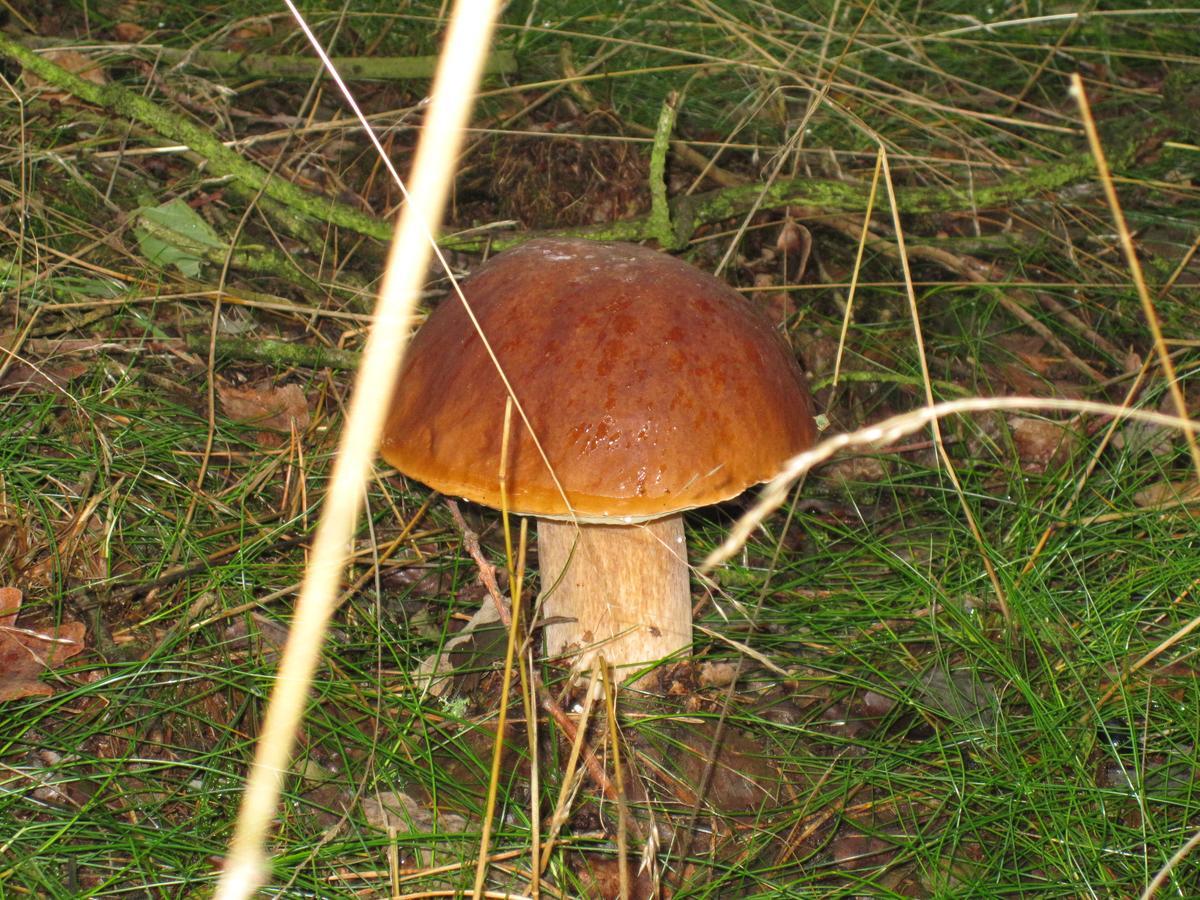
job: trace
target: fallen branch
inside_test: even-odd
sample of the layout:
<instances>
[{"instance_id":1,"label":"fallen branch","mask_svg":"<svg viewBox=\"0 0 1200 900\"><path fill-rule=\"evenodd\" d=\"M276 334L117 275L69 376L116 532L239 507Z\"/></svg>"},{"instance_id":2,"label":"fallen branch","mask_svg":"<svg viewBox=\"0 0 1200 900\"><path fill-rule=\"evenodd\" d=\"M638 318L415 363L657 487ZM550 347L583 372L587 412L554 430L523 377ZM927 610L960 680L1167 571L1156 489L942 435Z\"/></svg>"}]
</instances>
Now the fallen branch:
<instances>
[{"instance_id":1,"label":"fallen branch","mask_svg":"<svg viewBox=\"0 0 1200 900\"><path fill-rule=\"evenodd\" d=\"M323 69L318 59L310 56L284 56L259 53L187 49L153 44L89 42L85 48L98 50L107 57L129 57L159 61L169 66L176 66L251 79L289 80L310 80ZM437 56L384 57L333 57L331 63L346 81L386 81L431 79L436 68ZM510 74L517 70L516 56L509 50L493 50L484 63L483 75ZM81 48L80 41L37 37L24 39L26 45L35 48Z\"/></svg>"},{"instance_id":2,"label":"fallen branch","mask_svg":"<svg viewBox=\"0 0 1200 900\"><path fill-rule=\"evenodd\" d=\"M319 221L326 221L381 240L391 239L392 223L380 220L326 197L308 192L281 178L271 178L268 172L227 147L210 132L191 121L162 108L147 98L115 84L94 84L42 57L0 32L0 55L10 58L48 83L85 101L137 122L174 141L184 144L207 159L209 175L231 175L253 190L262 190L266 195Z\"/></svg>"},{"instance_id":3,"label":"fallen branch","mask_svg":"<svg viewBox=\"0 0 1200 900\"><path fill-rule=\"evenodd\" d=\"M745 215L755 210L800 206L814 214L864 212L868 207L870 183L801 178L766 186L756 183L674 198L669 202L670 219L674 227L676 246L685 246L701 227ZM896 187L898 210L904 214L932 213L1002 206L1036 198L1094 178L1095 166L1089 154L1081 154L988 184L975 183L973 187ZM440 242L443 247L458 250L505 249L540 236L569 236L608 240L642 241L657 238L658 224L650 215L609 224L571 229L559 229L494 236L444 237ZM1132 159L1132 145L1121 155L1114 156L1114 166Z\"/></svg>"},{"instance_id":4,"label":"fallen branch","mask_svg":"<svg viewBox=\"0 0 1200 900\"><path fill-rule=\"evenodd\" d=\"M243 338L217 338L215 348L217 357L246 361L260 362L281 368L298 367L313 369L329 368L334 370L351 371L358 368L360 353L337 349L320 345L295 343L257 337ZM188 349L196 353L208 353L210 341L208 334L188 334L185 339Z\"/></svg>"}]
</instances>

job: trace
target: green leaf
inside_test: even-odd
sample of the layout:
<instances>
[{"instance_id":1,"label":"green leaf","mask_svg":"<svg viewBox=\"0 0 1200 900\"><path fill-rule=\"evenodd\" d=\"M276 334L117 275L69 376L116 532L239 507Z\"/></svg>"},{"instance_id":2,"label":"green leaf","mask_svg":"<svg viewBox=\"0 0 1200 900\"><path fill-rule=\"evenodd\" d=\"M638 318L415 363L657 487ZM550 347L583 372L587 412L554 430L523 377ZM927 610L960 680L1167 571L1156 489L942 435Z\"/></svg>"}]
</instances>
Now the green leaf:
<instances>
[{"instance_id":1,"label":"green leaf","mask_svg":"<svg viewBox=\"0 0 1200 900\"><path fill-rule=\"evenodd\" d=\"M198 277L206 255L205 251L214 249L223 250L225 245L218 235L199 214L181 199L177 198L157 207L143 208L138 211L139 226L135 230L143 256L152 263L164 268L174 265L187 277Z\"/></svg>"}]
</instances>

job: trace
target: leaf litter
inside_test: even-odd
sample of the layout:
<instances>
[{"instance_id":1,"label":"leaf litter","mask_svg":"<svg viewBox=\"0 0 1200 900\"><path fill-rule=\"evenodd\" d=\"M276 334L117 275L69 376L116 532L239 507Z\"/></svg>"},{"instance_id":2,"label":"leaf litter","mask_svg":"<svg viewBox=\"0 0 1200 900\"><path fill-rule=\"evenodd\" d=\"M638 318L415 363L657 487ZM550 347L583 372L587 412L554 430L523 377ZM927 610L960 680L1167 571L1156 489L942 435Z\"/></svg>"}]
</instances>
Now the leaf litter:
<instances>
[{"instance_id":1,"label":"leaf litter","mask_svg":"<svg viewBox=\"0 0 1200 900\"><path fill-rule=\"evenodd\" d=\"M87 628L79 621L64 621L52 627L19 627L17 621L23 598L23 591L13 587L2 587L0 591L0 702L38 696L44 697L53 695L55 690L51 685L41 680L43 674L83 651Z\"/></svg>"}]
</instances>

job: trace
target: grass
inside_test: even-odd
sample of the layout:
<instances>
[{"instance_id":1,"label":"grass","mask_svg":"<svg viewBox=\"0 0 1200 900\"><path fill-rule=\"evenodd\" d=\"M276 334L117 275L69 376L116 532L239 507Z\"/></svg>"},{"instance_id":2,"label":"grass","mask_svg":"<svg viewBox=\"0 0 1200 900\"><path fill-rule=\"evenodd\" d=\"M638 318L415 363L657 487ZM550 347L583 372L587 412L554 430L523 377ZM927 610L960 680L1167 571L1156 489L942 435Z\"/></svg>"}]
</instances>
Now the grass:
<instances>
[{"instance_id":1,"label":"grass","mask_svg":"<svg viewBox=\"0 0 1200 900\"><path fill-rule=\"evenodd\" d=\"M699 624L753 650L735 694L691 680L679 704L622 710L621 735L668 831L656 863L679 897L1129 895L1142 891L1198 828L1195 635L1178 636L1196 616L1194 506L1147 507L1142 491L1195 478L1179 435L1128 423L1071 500L1107 422L1082 417L1076 444L1044 461L1020 439L1010 414L944 420L945 441L983 540L977 544L924 432L807 477L791 525L779 511L714 578ZM86 622L86 650L44 676L55 695L0 702L0 893L13 896L185 896L210 891L227 844L327 479L349 381L342 371L220 357L214 369L182 339L210 333L218 266L191 277L147 262L125 217L141 205L183 195L228 240L252 199L187 155L133 153L160 142L126 120L32 90L8 65L0 180L7 292L0 301L0 344L17 350L0 377L0 580L23 590L22 627ZM1065 78L1080 69L1109 155L1135 144L1116 181L1188 404L1195 408L1195 348L1197 312L1194 263L1162 291L1197 237L1196 147L1166 108L1164 80L1195 67L1194 17L1172 9L1106 10L1070 21L1008 6L984 23L977 5L796 8L771 3L527 4L509 5L498 40L519 53L520 76L486 84L448 218L452 229L547 215L546 185L574 191L573 223L635 215L647 208L645 137L668 90L684 92L676 133L733 177L759 183L785 154L779 177L869 180L878 140L887 145L897 186L979 185L1089 155ZM420 486L380 469L371 484L348 584L313 692L273 842L273 891L323 897L470 890L489 775L495 665L473 660L480 682L459 699L423 694L411 674L482 602L475 566L449 513ZM1108 206L1091 180L996 208L913 215L903 220L935 396L1021 392L1120 401L1144 359L1152 360L1139 408L1171 409ZM853 376L828 389L862 212L794 210L815 241L807 271L770 255L784 212L766 209L754 218L726 278L784 315L788 335L812 371L835 434L922 404L924 388L899 266L881 247L866 249L843 365ZM107 76L230 140L291 128L239 152L305 186L383 217L397 200L354 130L306 127L342 113L331 94L306 107L303 83L222 84L202 71L148 83L145 69L113 60ZM231 268L218 336L359 350L364 335L349 296L378 276L379 244L260 205L248 217L243 242L285 253L307 276ZM601 896L604 865L616 856L615 814L585 781L547 868L544 896ZM432 53L436 4L413 10L309 8L310 19L339 55ZM720 726L744 771L765 771L774 798L767 813L703 810L687 840L686 765ZM529 892L531 834L525 738L511 736L492 825L490 890ZM228 43L299 53L288 21L220 20L168 3L159 40L177 47ZM303 387L309 411L295 435L237 420L205 397L209 382ZM405 170L423 84L356 85L360 101L390 127L388 148ZM551 723L540 723L541 815L552 812L569 751ZM688 517L696 562L722 543L746 501ZM684 253L713 270L740 221L705 226ZM467 510L489 559L503 563L503 540L489 511ZM1199 856L1178 861L1158 896L1196 893ZM716 187L676 159L671 194ZM727 644L696 633L702 663L738 659ZM993 563L1013 617L1006 628L980 554ZM92 37L111 41L114 22L91 10ZM875 236L894 238L887 207L876 205ZM999 301L1015 298L1057 346ZM594 722L592 746L609 765L609 736ZM831 88L797 139L813 90ZM285 303L292 313L237 305L239 298ZM413 530L387 562L376 556L410 524ZM86 28L81 12L64 11L64 34ZM564 81L564 60L591 81ZM1074 358L1112 382L1089 381ZM634 824L647 816L631 793Z\"/></svg>"}]
</instances>

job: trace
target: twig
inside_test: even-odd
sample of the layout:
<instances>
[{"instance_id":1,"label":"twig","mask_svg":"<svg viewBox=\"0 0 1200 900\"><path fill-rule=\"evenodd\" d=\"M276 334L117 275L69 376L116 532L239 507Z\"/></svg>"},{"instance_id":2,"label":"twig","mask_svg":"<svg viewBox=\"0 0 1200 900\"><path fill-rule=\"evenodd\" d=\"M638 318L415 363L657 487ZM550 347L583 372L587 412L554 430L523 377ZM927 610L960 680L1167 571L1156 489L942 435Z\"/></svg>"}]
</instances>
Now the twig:
<instances>
[{"instance_id":1,"label":"twig","mask_svg":"<svg viewBox=\"0 0 1200 900\"><path fill-rule=\"evenodd\" d=\"M468 527L461 513L457 501L448 499L447 505L461 532L464 546L479 570L479 577L493 602L502 623L506 628L512 625L508 605L499 587L496 577L496 567L487 561L482 552L479 541L478 534Z\"/></svg>"},{"instance_id":2,"label":"twig","mask_svg":"<svg viewBox=\"0 0 1200 900\"><path fill-rule=\"evenodd\" d=\"M318 344L301 344L265 338L217 338L215 345L216 352L219 357L260 362L283 368L296 366L314 369L328 368L337 370L350 371L357 369L361 356L357 352L337 349ZM184 339L185 346L193 352L207 351L210 342L206 335L188 334Z\"/></svg>"},{"instance_id":3,"label":"twig","mask_svg":"<svg viewBox=\"0 0 1200 900\"><path fill-rule=\"evenodd\" d=\"M558 703L552 697L539 676L535 674L534 682L540 705L554 720L563 733L568 742L574 743L578 738L577 729ZM592 749L584 742L581 747L581 753L589 774L605 795L615 803L620 795L607 776L602 765Z\"/></svg>"},{"instance_id":4,"label":"twig","mask_svg":"<svg viewBox=\"0 0 1200 900\"><path fill-rule=\"evenodd\" d=\"M868 206L863 218L861 232L857 245L857 249L848 296L846 301L841 331L839 337L832 381L832 386L836 389L838 382L849 326L852 320L853 306L859 279L865 247L870 236L870 225L882 163L882 156L878 155L876 159L868 202Z\"/></svg>"},{"instance_id":5,"label":"twig","mask_svg":"<svg viewBox=\"0 0 1200 900\"><path fill-rule=\"evenodd\" d=\"M649 171L649 187L651 198L650 226L658 243L665 249L680 249L686 242L680 243L672 225L665 177L666 157L678 109L679 95L672 90L663 102L652 146Z\"/></svg>"},{"instance_id":6,"label":"twig","mask_svg":"<svg viewBox=\"0 0 1200 900\"><path fill-rule=\"evenodd\" d=\"M999 287L994 293L998 303L1015 318L1050 344L1062 355L1065 362L1094 382L1103 383L1107 377L1078 356L1064 341L1027 309L1022 300L1028 300L1028 294L1022 291ZM943 248L924 245L915 245L907 248L907 256L911 259L921 259L938 265L975 284L988 285L992 283L987 273L992 269L989 264L976 258L953 253ZM866 240L869 247L894 259L901 258L897 244L884 238L868 234ZM860 223L838 217L825 220L825 224L856 240L859 239Z\"/></svg>"},{"instance_id":7,"label":"twig","mask_svg":"<svg viewBox=\"0 0 1200 900\"><path fill-rule=\"evenodd\" d=\"M273 80L307 80L322 73L320 61L309 57L208 50L184 49L156 44L139 44L70 40L28 36L23 43L36 48L66 47L77 50L96 50L108 57L152 58L168 65L206 70L220 75ZM422 80L432 78L437 60L436 56L379 57L332 57L331 62L346 81L372 81ZM509 50L493 50L483 64L483 75L510 74L517 70L516 56Z\"/></svg>"},{"instance_id":8,"label":"twig","mask_svg":"<svg viewBox=\"0 0 1200 900\"><path fill-rule=\"evenodd\" d=\"M935 403L916 295L904 242L904 236L886 149L881 143L879 147L883 178L891 205L898 257L902 266L917 354L919 360L927 405L931 407ZM931 431L938 454L958 499L982 563L990 581L1006 626L1011 627L1012 623L1006 595L989 555L987 545L945 445L938 419L930 420Z\"/></svg>"},{"instance_id":9,"label":"twig","mask_svg":"<svg viewBox=\"0 0 1200 900\"><path fill-rule=\"evenodd\" d=\"M218 900L241 900L253 894L268 874L264 847L291 759L296 729L302 717L346 560L346 547L362 506L363 491L384 423L385 410L378 397L389 395L397 376L407 335L403 325L412 314L450 184L463 130L474 97L480 64L491 36L498 3L455 4L427 118L413 168L412 183L396 233L380 293L377 326L372 329L347 416L296 613L262 728L228 857L216 891ZM288 4L320 56L325 54L292 3ZM332 72L347 101L359 112L343 82ZM0 50L16 47L0 35Z\"/></svg>"},{"instance_id":10,"label":"twig","mask_svg":"<svg viewBox=\"0 0 1200 900\"><path fill-rule=\"evenodd\" d=\"M777 182L768 188L756 183L671 199L669 206L677 241L685 245L701 226L743 216L755 209L774 209L795 205L826 213L864 212L870 206L870 184L862 183L804 178ZM1096 173L1090 156L1084 154L1042 167L1033 172L1007 177L989 185L934 187L897 187L897 207L905 214L955 211L1014 204L1089 180ZM526 232L518 235L456 237L450 234L439 241L442 247L459 250L505 249L541 236L570 236L633 241L653 239L655 235L649 215L606 225ZM1126 163L1132 156L1132 149L1119 151L1114 158L1116 166Z\"/></svg>"},{"instance_id":11,"label":"twig","mask_svg":"<svg viewBox=\"0 0 1200 900\"><path fill-rule=\"evenodd\" d=\"M1114 186L1108 163L1084 89L1082 80L1077 72L1071 75L1071 91L1078 103L1092 153L1094 157L1098 178L1101 183L1115 223L1122 248L1149 327L1167 386L1178 415L1188 423L1183 428L1196 476L1200 480L1200 446L1197 442L1195 427L1188 419L1187 404L1169 353L1166 347L1158 315L1148 289L1132 237Z\"/></svg>"}]
</instances>

